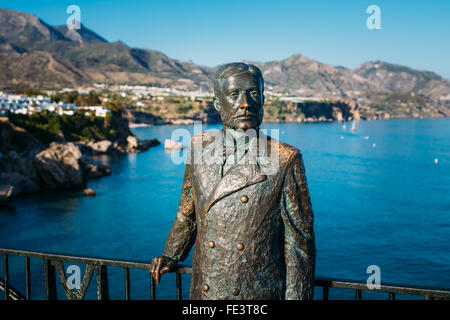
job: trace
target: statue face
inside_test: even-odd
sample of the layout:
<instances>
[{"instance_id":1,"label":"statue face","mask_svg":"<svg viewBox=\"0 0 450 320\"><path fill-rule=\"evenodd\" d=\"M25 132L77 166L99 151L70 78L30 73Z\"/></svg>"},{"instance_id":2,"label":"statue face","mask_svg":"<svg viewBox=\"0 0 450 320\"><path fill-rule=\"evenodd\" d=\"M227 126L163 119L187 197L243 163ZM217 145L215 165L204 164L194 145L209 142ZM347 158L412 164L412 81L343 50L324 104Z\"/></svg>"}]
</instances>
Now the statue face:
<instances>
[{"instance_id":1,"label":"statue face","mask_svg":"<svg viewBox=\"0 0 450 320\"><path fill-rule=\"evenodd\" d=\"M214 99L214 105L219 112L223 123L228 128L245 130L258 127L262 123L264 98L262 81L256 76L249 72L245 72L239 74L233 75L223 80L221 93Z\"/></svg>"}]
</instances>

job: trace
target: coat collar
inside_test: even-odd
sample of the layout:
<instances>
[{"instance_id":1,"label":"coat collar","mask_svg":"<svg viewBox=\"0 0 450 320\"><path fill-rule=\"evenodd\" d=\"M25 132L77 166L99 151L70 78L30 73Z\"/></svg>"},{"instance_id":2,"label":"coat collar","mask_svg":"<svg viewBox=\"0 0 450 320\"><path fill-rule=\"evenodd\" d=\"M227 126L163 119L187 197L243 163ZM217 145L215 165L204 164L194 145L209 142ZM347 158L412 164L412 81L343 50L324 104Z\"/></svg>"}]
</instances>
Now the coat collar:
<instances>
[{"instance_id":1,"label":"coat collar","mask_svg":"<svg viewBox=\"0 0 450 320\"><path fill-rule=\"evenodd\" d=\"M224 139L225 135L224 130L214 133L215 136L214 141L205 146L202 151L202 161L201 165L206 167L199 171L199 179L205 191L209 196L207 202L205 211L207 212L216 202L233 193L249 186L263 181L267 179L261 167L261 162L256 153L259 146L266 144L269 138L260 131L257 137L252 138L246 151L239 151L240 158L235 166L232 167L222 176L223 165L225 160L224 153L232 151L224 146Z\"/></svg>"}]
</instances>

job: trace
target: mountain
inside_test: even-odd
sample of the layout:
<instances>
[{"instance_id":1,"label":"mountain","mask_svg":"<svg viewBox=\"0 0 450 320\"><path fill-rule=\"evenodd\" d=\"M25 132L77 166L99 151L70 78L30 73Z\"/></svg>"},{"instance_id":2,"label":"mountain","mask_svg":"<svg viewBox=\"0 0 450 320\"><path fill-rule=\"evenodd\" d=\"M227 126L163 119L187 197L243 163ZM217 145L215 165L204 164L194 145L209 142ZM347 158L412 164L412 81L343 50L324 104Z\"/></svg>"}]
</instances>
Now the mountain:
<instances>
[{"instance_id":1,"label":"mountain","mask_svg":"<svg viewBox=\"0 0 450 320\"><path fill-rule=\"evenodd\" d=\"M59 48L55 53L60 55L76 67L84 70L91 79L96 82L139 84L155 84L171 86L183 89L195 89L199 87L208 87L211 81L209 73L206 68L198 66L188 62L182 62L170 58L158 51L134 48L130 48L121 41L110 43L96 43L82 46L78 45L66 50Z\"/></svg>"},{"instance_id":2,"label":"mountain","mask_svg":"<svg viewBox=\"0 0 450 320\"><path fill-rule=\"evenodd\" d=\"M365 96L367 93L375 91L380 92L387 92L386 88L354 73L350 70L342 68L335 67L315 61L299 54L295 54L288 58L280 61L275 61L264 63L255 63L261 67L265 81L275 92L288 92L289 94L301 96L346 97L356 98L360 96Z\"/></svg>"},{"instance_id":3,"label":"mountain","mask_svg":"<svg viewBox=\"0 0 450 320\"><path fill-rule=\"evenodd\" d=\"M12 85L25 85L37 88L49 88L57 86L75 86L86 81L92 80L84 75L82 70L78 69L64 59L46 52L40 51L33 51L31 52L18 53L16 52L0 52L0 83L5 87L9 87Z\"/></svg>"},{"instance_id":4,"label":"mountain","mask_svg":"<svg viewBox=\"0 0 450 320\"><path fill-rule=\"evenodd\" d=\"M191 62L183 62L169 57L158 51L138 48L131 48L121 41L110 42L83 25L77 30L70 30L65 26L50 26L34 15L0 8L0 87L13 89L19 86L30 86L42 89L81 86L97 82L115 84L158 85L187 90L195 90L202 89L212 91L212 80L216 69L197 65ZM361 104L387 106L394 102L404 109L408 107L411 114L420 109L423 104L430 105L436 108L431 114L450 114L450 85L448 80L432 72L416 70L403 66L380 61L367 62L352 70L339 66L333 66L318 62L297 53L286 59L266 62L253 62L262 69L267 89L276 93L306 97L354 100Z\"/></svg>"},{"instance_id":5,"label":"mountain","mask_svg":"<svg viewBox=\"0 0 450 320\"><path fill-rule=\"evenodd\" d=\"M43 41L50 41L67 40L61 33L33 15L12 10L0 9L0 38L2 42L7 42L11 44L21 51L36 49L36 45Z\"/></svg>"},{"instance_id":6,"label":"mountain","mask_svg":"<svg viewBox=\"0 0 450 320\"><path fill-rule=\"evenodd\" d=\"M170 86L175 88L193 90L200 88L209 89L211 81L211 73L208 68L196 65L190 62L182 62L168 57L162 53L154 50L131 48L119 41L110 43L102 37L84 26L78 30L69 30L64 26L52 27L33 15L12 10L0 9L0 67L3 72L0 76L0 87L13 88L19 85L39 86L43 89L88 84L96 82L159 85Z\"/></svg>"},{"instance_id":7,"label":"mountain","mask_svg":"<svg viewBox=\"0 0 450 320\"><path fill-rule=\"evenodd\" d=\"M68 29L66 25L59 26L53 27L58 31L66 38L76 42L89 44L96 43L104 43L109 42L94 32L87 28L82 24L80 24L80 29Z\"/></svg>"},{"instance_id":8,"label":"mountain","mask_svg":"<svg viewBox=\"0 0 450 320\"><path fill-rule=\"evenodd\" d=\"M448 96L450 93L450 82L435 73L427 71L419 71L404 66L378 61L371 62L367 62L353 70L355 73L394 92L400 93L413 92L417 94L421 94L435 100L439 100L444 97Z\"/></svg>"}]
</instances>

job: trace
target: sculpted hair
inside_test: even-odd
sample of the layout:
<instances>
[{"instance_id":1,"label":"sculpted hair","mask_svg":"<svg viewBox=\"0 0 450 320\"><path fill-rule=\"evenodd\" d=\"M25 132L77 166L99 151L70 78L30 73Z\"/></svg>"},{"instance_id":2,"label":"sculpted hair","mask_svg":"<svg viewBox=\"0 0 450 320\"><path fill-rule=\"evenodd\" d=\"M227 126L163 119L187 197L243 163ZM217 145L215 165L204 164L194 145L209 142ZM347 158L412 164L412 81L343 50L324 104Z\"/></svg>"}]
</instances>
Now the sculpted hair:
<instances>
[{"instance_id":1,"label":"sculpted hair","mask_svg":"<svg viewBox=\"0 0 450 320\"><path fill-rule=\"evenodd\" d=\"M216 97L220 94L223 86L223 80L231 76L245 72L249 72L253 74L259 78L261 82L262 89L264 89L264 82L261 71L258 67L254 65L241 62L237 62L235 63L231 63L221 66L218 70L215 75L214 82L214 93Z\"/></svg>"}]
</instances>

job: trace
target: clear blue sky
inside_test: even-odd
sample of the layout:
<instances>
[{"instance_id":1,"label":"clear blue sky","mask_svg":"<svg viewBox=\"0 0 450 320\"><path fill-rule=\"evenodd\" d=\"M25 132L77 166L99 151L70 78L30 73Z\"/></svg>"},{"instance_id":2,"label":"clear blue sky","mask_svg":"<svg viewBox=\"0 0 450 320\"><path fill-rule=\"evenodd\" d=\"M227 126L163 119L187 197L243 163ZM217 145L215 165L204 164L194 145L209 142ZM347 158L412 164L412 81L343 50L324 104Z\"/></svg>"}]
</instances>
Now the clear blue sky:
<instances>
[{"instance_id":1,"label":"clear blue sky","mask_svg":"<svg viewBox=\"0 0 450 320\"><path fill-rule=\"evenodd\" d=\"M201 1L175 0L153 1L137 0L117 1L95 0L90 1L28 0L1 0L0 7L33 13L51 25L64 25L67 19L66 8L73 3L80 7L82 23L110 41L123 40L128 46L159 50L170 57L203 65L211 66L238 60L265 61L284 59L297 52L324 63L352 68L370 60L380 60L409 66L417 69L433 71L450 79L450 0L409 1L353 0L343 1L321 0L301 1L266 0L250 1ZM368 30L366 26L367 6L377 4L381 10L381 30Z\"/></svg>"}]
</instances>

